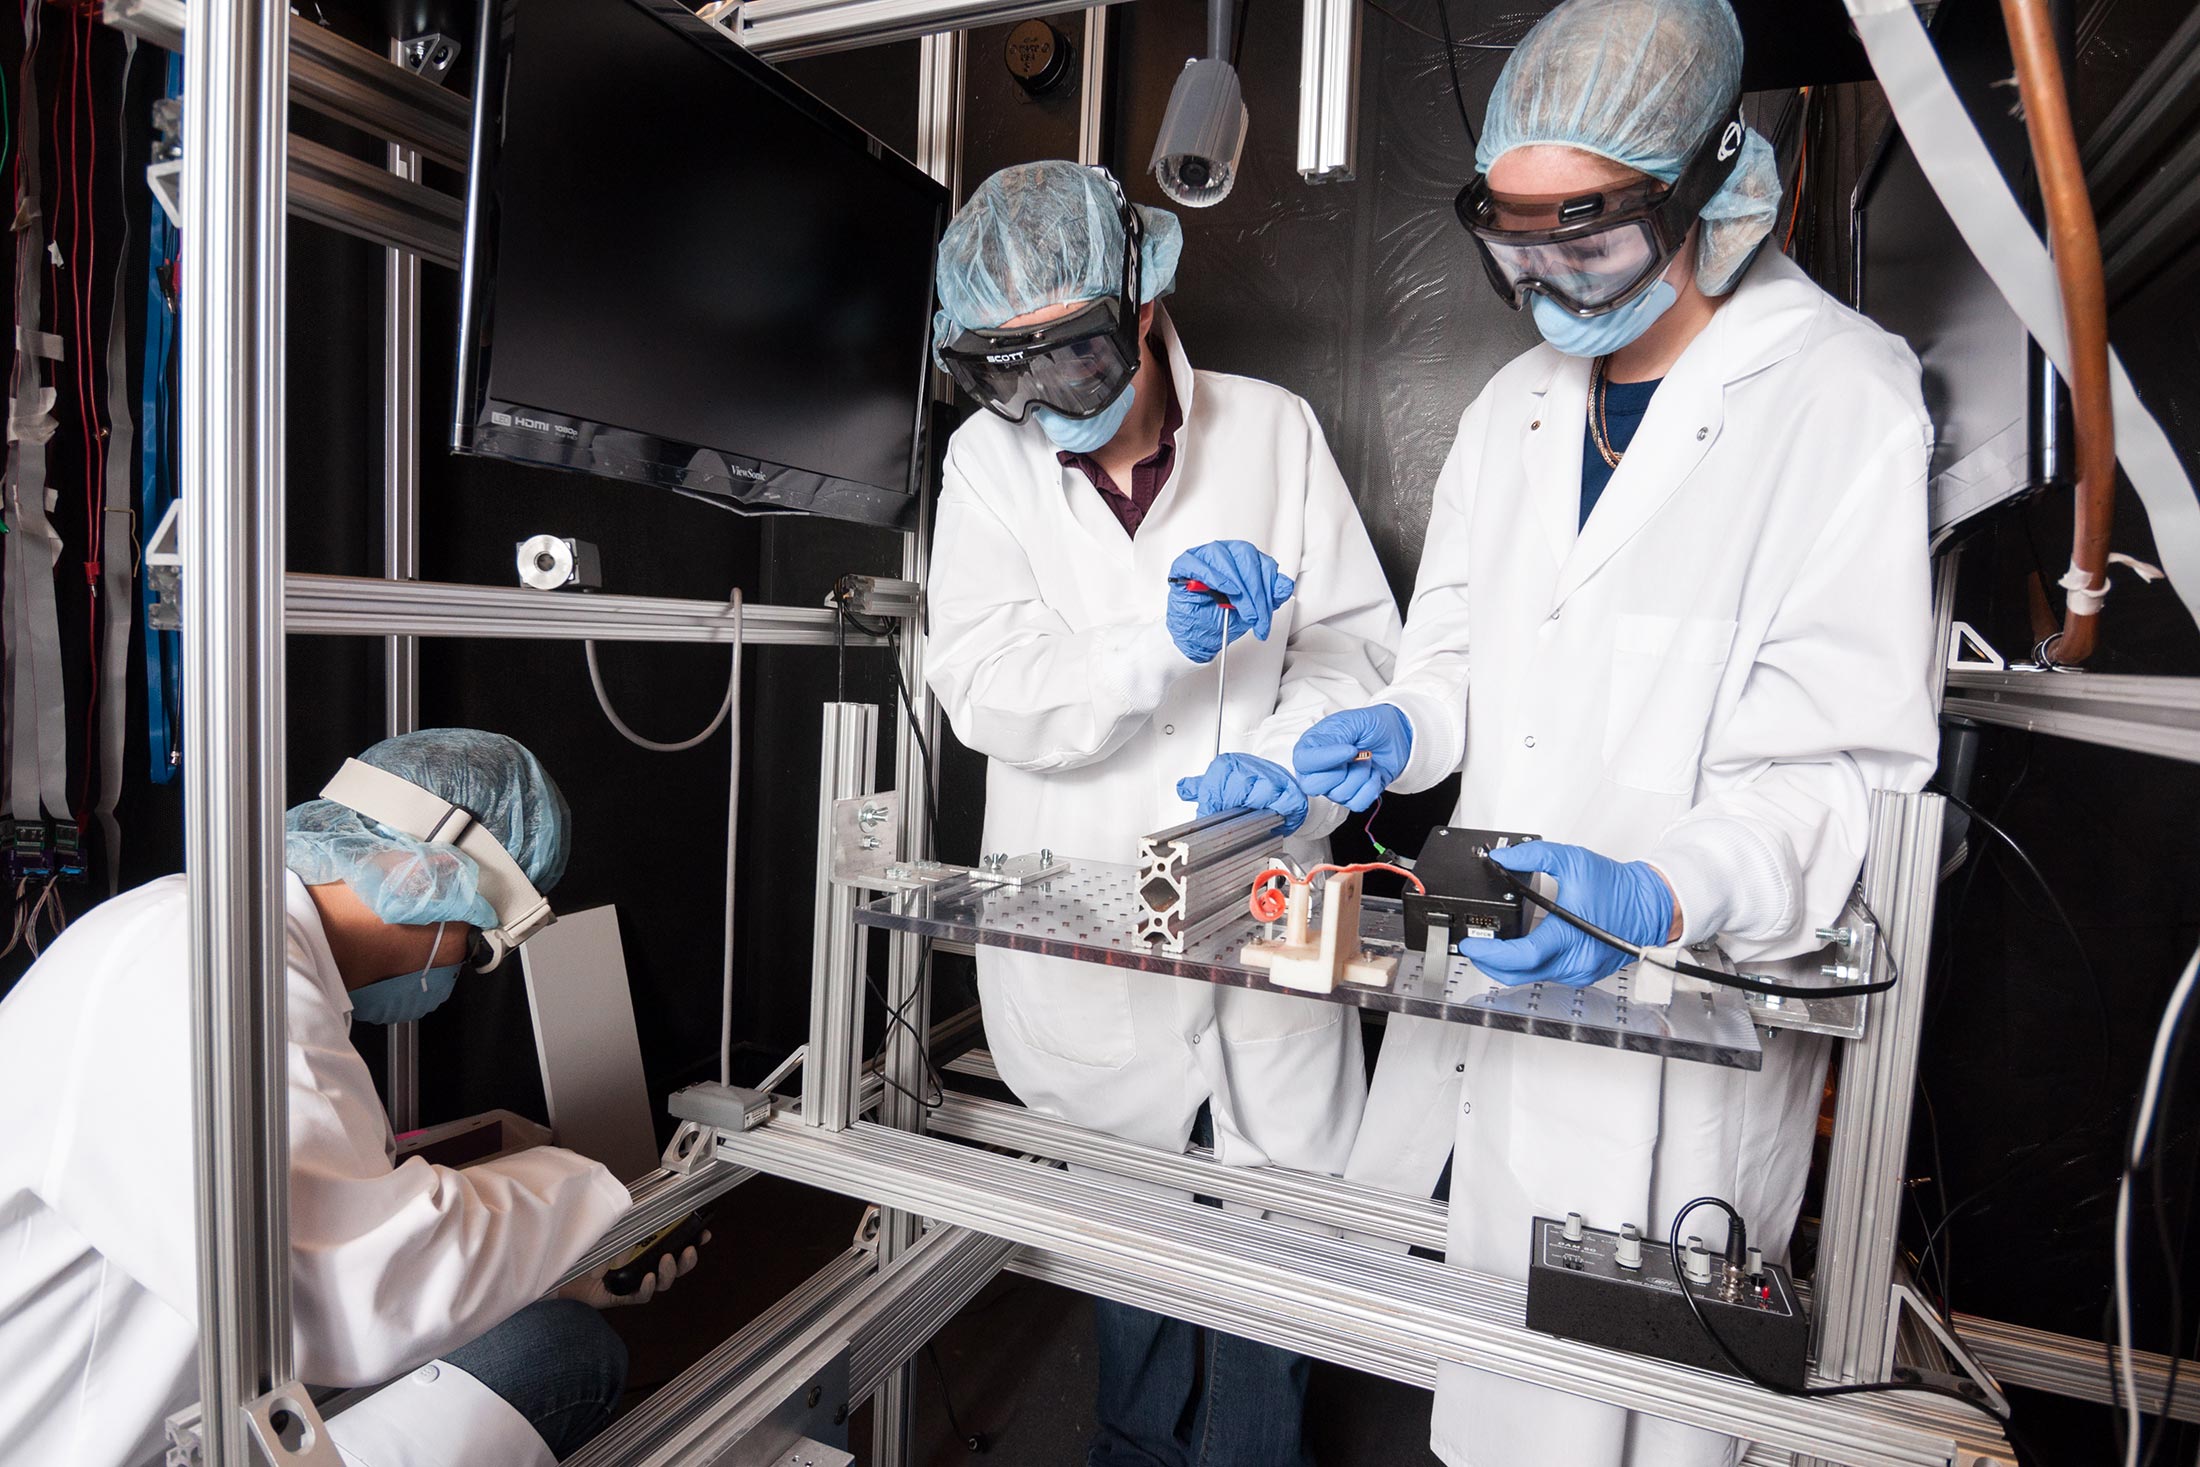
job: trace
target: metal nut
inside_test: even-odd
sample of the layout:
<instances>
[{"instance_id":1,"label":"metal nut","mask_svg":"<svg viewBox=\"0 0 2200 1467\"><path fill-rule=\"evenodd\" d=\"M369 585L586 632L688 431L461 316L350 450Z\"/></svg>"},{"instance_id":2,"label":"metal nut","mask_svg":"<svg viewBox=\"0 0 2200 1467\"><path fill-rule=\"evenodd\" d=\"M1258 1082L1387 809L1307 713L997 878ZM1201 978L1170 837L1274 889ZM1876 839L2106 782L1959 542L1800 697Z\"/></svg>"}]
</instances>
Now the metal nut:
<instances>
[{"instance_id":1,"label":"metal nut","mask_svg":"<svg viewBox=\"0 0 2200 1467\"><path fill-rule=\"evenodd\" d=\"M866 831L875 829L889 818L890 810L886 805L874 803L867 803L858 810L857 822Z\"/></svg>"}]
</instances>

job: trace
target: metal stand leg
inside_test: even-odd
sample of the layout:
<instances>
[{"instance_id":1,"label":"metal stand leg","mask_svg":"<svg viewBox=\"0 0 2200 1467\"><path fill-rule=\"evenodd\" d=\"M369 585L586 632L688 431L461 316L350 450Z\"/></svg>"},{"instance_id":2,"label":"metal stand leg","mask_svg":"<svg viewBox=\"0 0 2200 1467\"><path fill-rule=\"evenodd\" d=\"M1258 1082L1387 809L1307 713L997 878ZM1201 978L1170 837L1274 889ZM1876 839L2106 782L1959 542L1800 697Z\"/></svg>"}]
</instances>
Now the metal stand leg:
<instances>
[{"instance_id":1,"label":"metal stand leg","mask_svg":"<svg viewBox=\"0 0 2200 1467\"><path fill-rule=\"evenodd\" d=\"M844 1131L857 1113L856 1093L861 1071L863 965L867 955L866 931L854 922L855 888L835 884L832 878L833 804L872 791L876 761L877 707L868 704L830 703L823 707L810 1041L803 1073L803 1118L805 1126Z\"/></svg>"},{"instance_id":2,"label":"metal stand leg","mask_svg":"<svg viewBox=\"0 0 2200 1467\"><path fill-rule=\"evenodd\" d=\"M288 9L270 0L207 0L193 9L193 41L186 51L184 209L192 240L182 259L183 544L185 791L192 1005L201 1461L210 1467L335 1462L336 1455L295 1376L290 1285L283 841L284 292Z\"/></svg>"},{"instance_id":3,"label":"metal stand leg","mask_svg":"<svg viewBox=\"0 0 2200 1467\"><path fill-rule=\"evenodd\" d=\"M383 461L384 499L383 540L384 576L397 581L418 579L418 377L420 260L414 252L393 248L387 251L385 278ZM393 1131L401 1133L418 1127L418 1024L409 1022L390 1026L386 1037L388 1108ZM384 640L386 734L394 736L418 729L418 639L394 634ZM392 143L388 148L388 171L409 182L420 181L420 155L416 149ZM389 49L393 62L403 59L403 43L394 41Z\"/></svg>"},{"instance_id":4,"label":"metal stand leg","mask_svg":"<svg viewBox=\"0 0 2200 1467\"><path fill-rule=\"evenodd\" d=\"M1821 1259L1815 1280L1818 1378L1829 1382L1884 1381L1893 1367L1893 1268L1941 851L1944 803L1938 796L1881 794L1873 797L1870 849L1864 867L1864 895L1880 918L1888 947L1903 976L1897 987L1872 999L1873 1011L1865 1037L1845 1047L1823 1212Z\"/></svg>"}]
</instances>

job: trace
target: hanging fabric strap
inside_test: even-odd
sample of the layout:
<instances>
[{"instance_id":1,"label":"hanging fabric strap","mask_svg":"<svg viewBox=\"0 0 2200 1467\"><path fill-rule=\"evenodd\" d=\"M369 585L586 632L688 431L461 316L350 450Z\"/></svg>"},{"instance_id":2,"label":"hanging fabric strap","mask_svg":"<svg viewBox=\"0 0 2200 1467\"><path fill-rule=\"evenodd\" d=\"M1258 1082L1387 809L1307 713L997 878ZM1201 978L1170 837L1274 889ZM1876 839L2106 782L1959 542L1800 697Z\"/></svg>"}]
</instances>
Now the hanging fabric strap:
<instances>
[{"instance_id":1,"label":"hanging fabric strap","mask_svg":"<svg viewBox=\"0 0 2200 1467\"><path fill-rule=\"evenodd\" d=\"M2070 356L2057 277L2046 247L2018 206L1951 84L1909 0L1843 0L1888 100L1924 174L1979 263L2066 381L2070 376ZM2117 456L2146 510L2162 566L2189 613L2200 620L2200 505L2174 446L2139 398L2119 358L2111 349L2110 367ZM2079 609L2098 609L2099 589Z\"/></svg>"},{"instance_id":2,"label":"hanging fabric strap","mask_svg":"<svg viewBox=\"0 0 2200 1467\"><path fill-rule=\"evenodd\" d=\"M140 422L142 426L138 531L140 541L154 533L174 496L169 487L170 362L176 335L175 305L167 288L178 254L178 232L162 207L149 207L148 267ZM156 597L149 576L141 580L147 696L149 779L154 784L173 783L181 769L175 718L181 709L179 634L155 628L149 613ZM181 57L169 56L165 96L174 97L181 93Z\"/></svg>"},{"instance_id":3,"label":"hanging fabric strap","mask_svg":"<svg viewBox=\"0 0 2200 1467\"><path fill-rule=\"evenodd\" d=\"M68 820L66 711L54 578L62 547L49 519L46 446L56 427L53 390L43 385L42 359L60 360L60 339L40 334L41 284L47 250L40 210L38 110L34 88L20 87L17 130L21 193L14 225L17 293L16 394L9 404L6 490L10 532L5 536L6 600L5 656L11 742L5 814L14 819L36 820L42 809L57 819Z\"/></svg>"},{"instance_id":4,"label":"hanging fabric strap","mask_svg":"<svg viewBox=\"0 0 2200 1467\"><path fill-rule=\"evenodd\" d=\"M99 791L94 811L100 828L102 858L109 895L119 892L121 833L115 813L121 794L128 706L128 648L132 627L131 591L135 571L132 529L132 489L135 428L129 405L129 359L125 307L129 237L127 197L122 208L122 237L115 271L106 362L107 417L109 425L103 507L104 521L100 598L105 616L100 664ZM118 114L118 137L125 136L130 80L137 53L137 38L125 37L126 57L120 84L122 109ZM126 190L130 176L127 168L120 173Z\"/></svg>"}]
</instances>

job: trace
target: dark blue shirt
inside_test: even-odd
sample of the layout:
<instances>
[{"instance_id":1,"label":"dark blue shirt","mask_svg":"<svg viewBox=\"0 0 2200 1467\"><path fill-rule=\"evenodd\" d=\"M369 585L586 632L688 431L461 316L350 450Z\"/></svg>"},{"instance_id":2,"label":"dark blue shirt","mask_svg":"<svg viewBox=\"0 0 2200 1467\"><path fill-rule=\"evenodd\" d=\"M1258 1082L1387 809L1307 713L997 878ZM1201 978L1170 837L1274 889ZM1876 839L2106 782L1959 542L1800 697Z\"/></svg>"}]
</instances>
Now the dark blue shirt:
<instances>
[{"instance_id":1,"label":"dark blue shirt","mask_svg":"<svg viewBox=\"0 0 2200 1467\"><path fill-rule=\"evenodd\" d=\"M1637 431L1661 379L1637 383L1605 382L1602 387L1606 441L1615 453L1623 454ZM1598 407L1598 389L1592 388L1589 406L1589 420L1585 421L1579 523L1584 526L1615 471L1597 448L1592 424Z\"/></svg>"}]
</instances>

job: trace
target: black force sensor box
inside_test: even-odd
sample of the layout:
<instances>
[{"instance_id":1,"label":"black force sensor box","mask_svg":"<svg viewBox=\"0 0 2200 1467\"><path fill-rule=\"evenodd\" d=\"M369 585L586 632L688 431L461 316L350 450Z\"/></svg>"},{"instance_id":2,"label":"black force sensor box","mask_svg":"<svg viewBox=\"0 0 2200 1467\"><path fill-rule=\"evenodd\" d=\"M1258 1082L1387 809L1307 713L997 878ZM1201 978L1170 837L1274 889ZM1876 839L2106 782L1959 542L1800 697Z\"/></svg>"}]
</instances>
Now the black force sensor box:
<instances>
[{"instance_id":1,"label":"black force sensor box","mask_svg":"<svg viewBox=\"0 0 2200 1467\"><path fill-rule=\"evenodd\" d=\"M1467 937L1518 938L1526 931L1526 902L1489 865L1480 852L1540 839L1537 835L1440 826L1429 835L1413 871L1427 889L1424 895L1408 885L1404 898L1406 940L1411 950L1425 949L1430 921L1448 925L1452 945Z\"/></svg>"},{"instance_id":2,"label":"black force sensor box","mask_svg":"<svg viewBox=\"0 0 2200 1467\"><path fill-rule=\"evenodd\" d=\"M1685 1279L1664 1240L1619 1235L1566 1220L1535 1218L1528 1275L1526 1323L1533 1330L1732 1375L1737 1374L1680 1293L1685 1287L1727 1348L1764 1379L1799 1389L1805 1381L1810 1327L1785 1268L1766 1262L1755 1277L1745 1277L1713 1253L1708 1281Z\"/></svg>"}]
</instances>

